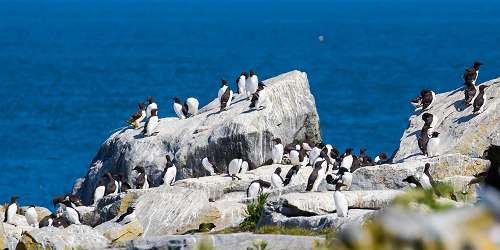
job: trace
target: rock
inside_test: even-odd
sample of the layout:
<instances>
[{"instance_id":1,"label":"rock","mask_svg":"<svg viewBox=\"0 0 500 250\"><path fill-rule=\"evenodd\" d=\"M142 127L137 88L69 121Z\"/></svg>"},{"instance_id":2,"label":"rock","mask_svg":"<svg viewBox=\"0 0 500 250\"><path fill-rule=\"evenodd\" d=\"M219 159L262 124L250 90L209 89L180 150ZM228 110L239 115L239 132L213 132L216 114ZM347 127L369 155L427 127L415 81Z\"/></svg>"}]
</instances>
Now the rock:
<instances>
[{"instance_id":1,"label":"rock","mask_svg":"<svg viewBox=\"0 0 500 250\"><path fill-rule=\"evenodd\" d=\"M339 240L333 243L337 249L412 249L420 247L422 249L431 249L435 248L446 249L499 249L500 243L498 236L500 225L495 219L490 211L482 206L470 207L450 210L446 212L434 213L435 214L413 212L408 210L390 209L375 216L369 226L362 227L356 226L350 227L342 232L337 236Z\"/></svg>"},{"instance_id":2,"label":"rock","mask_svg":"<svg viewBox=\"0 0 500 250\"><path fill-rule=\"evenodd\" d=\"M438 116L439 120L435 131L440 132L441 141L440 146L441 154L450 154L457 153L475 158L481 157L485 149L491 144L500 145L500 109L496 107L500 100L500 83L500 77L493 80L483 83L492 87L486 89L486 96L495 98L486 100L486 109L481 115L472 115L472 106L465 108L464 95L462 88L452 91L436 95L436 99L429 110L425 111ZM399 148L392 161L397 162L410 159L421 154L417 144L417 137L423 125L422 116L423 112L420 110L416 110L409 120L409 127L404 131Z\"/></svg>"},{"instance_id":3,"label":"rock","mask_svg":"<svg viewBox=\"0 0 500 250\"><path fill-rule=\"evenodd\" d=\"M292 71L264 81L267 87L262 93L269 101L265 109L249 112L249 102L243 97L236 97L231 108L227 111L220 113L218 100L213 101L201 109L198 115L181 121L177 118L162 118L157 129L158 135L144 138L140 130L125 128L115 133L104 142L93 160L79 193L85 202L90 201L98 179L107 171L125 174L130 184L137 175L131 170L138 165L144 166L154 183L158 184L165 164L165 155L172 155L178 170L178 179L189 177L205 175L204 171L201 166L201 161L204 157L208 156L215 160L218 170L224 172L230 160L240 156L250 160L258 166L271 158L272 137L281 137L284 144L304 140L306 136L314 141L321 141L319 126L319 118L316 110L314 98L310 91L306 73L296 71ZM160 110L171 108L172 103L168 100L163 106L159 106Z\"/></svg>"},{"instance_id":4,"label":"rock","mask_svg":"<svg viewBox=\"0 0 500 250\"><path fill-rule=\"evenodd\" d=\"M246 250L259 240L267 242L267 247L264 249L275 250L287 249L290 250L301 250L312 249L313 243L315 241L323 241L322 237L300 236L276 235L269 235L246 233L237 233L235 234L207 234L166 236L156 237L149 237L131 241L127 247L131 249L183 249L190 250L201 249L197 247L201 244L199 243L204 243L211 246L215 249Z\"/></svg>"},{"instance_id":5,"label":"rock","mask_svg":"<svg viewBox=\"0 0 500 250\"><path fill-rule=\"evenodd\" d=\"M133 221L127 224L123 225L112 221L109 221L98 226L94 228L103 235L115 246L124 246L127 241L133 240L139 238L143 234L143 230L142 226L139 221Z\"/></svg>"},{"instance_id":6,"label":"rock","mask_svg":"<svg viewBox=\"0 0 500 250\"><path fill-rule=\"evenodd\" d=\"M317 231L327 228L333 228L336 230L342 230L347 225L354 223L361 224L373 215L378 210L360 209L349 209L349 217L338 217L336 213L333 213L315 216L304 216L288 217L280 213L275 212L266 209L258 223L258 227L267 226L279 226L291 228L297 227Z\"/></svg>"},{"instance_id":7,"label":"rock","mask_svg":"<svg viewBox=\"0 0 500 250\"><path fill-rule=\"evenodd\" d=\"M222 198L226 194L236 192L242 192L239 200L243 201L246 197L246 191L248 187L253 180L261 179L269 182L271 181L271 177L277 167L281 167L283 179L292 165L282 165L275 164L271 165L267 165L248 172L247 173L238 175L241 179L232 181L231 178L226 175L209 176L197 178L192 178L181 180L174 185L191 189L198 189L204 191L208 195L210 200L217 200ZM296 179L286 189L282 190L282 193L294 191L300 191L305 190L309 176L312 171L312 167L303 167L299 172Z\"/></svg>"},{"instance_id":8,"label":"rock","mask_svg":"<svg viewBox=\"0 0 500 250\"><path fill-rule=\"evenodd\" d=\"M107 247L109 243L109 241L97 231L86 225L71 225L66 228L45 227L31 230L27 233L24 233L17 247L21 249L38 249L42 248L63 249L74 249L78 248L85 249L101 249Z\"/></svg>"},{"instance_id":9,"label":"rock","mask_svg":"<svg viewBox=\"0 0 500 250\"><path fill-rule=\"evenodd\" d=\"M12 225L4 222L0 222L0 245L1 249L7 248L10 249L15 249L18 242L21 238L22 232L33 230L34 228L28 225L24 216L16 215L14 220L17 225Z\"/></svg>"},{"instance_id":10,"label":"rock","mask_svg":"<svg viewBox=\"0 0 500 250\"><path fill-rule=\"evenodd\" d=\"M50 215L52 212L48 209L44 207L35 207L35 209L37 213L37 217L38 221L39 221L46 216ZM24 216L25 212L28 207L26 206L19 208L20 214Z\"/></svg>"},{"instance_id":11,"label":"rock","mask_svg":"<svg viewBox=\"0 0 500 250\"><path fill-rule=\"evenodd\" d=\"M244 212L246 208L246 205L235 201L229 200L222 200L210 203L214 210L215 216L213 222L216 226L215 230L221 230L225 228L232 227L237 227L243 221L244 217ZM197 227L193 228L194 229Z\"/></svg>"},{"instance_id":12,"label":"rock","mask_svg":"<svg viewBox=\"0 0 500 250\"><path fill-rule=\"evenodd\" d=\"M333 192L305 192L303 193L291 193L282 195L274 205L273 203L274 210L288 216L307 216L327 214L335 212L335 203L333 197ZM378 209L387 207L396 196L402 193L402 191L396 190L368 190L366 191L342 191L348 200L349 208L368 209Z\"/></svg>"},{"instance_id":13,"label":"rock","mask_svg":"<svg viewBox=\"0 0 500 250\"><path fill-rule=\"evenodd\" d=\"M423 173L423 169L426 163L430 163L431 166L429 171L435 180L439 180L454 176L471 176L478 173L486 171L489 167L489 161L477 158L473 158L459 154L448 154L430 158L415 158L399 163L364 167L357 170L353 173L353 182L350 190L388 189L400 189L409 185L401 180L411 175L419 176Z\"/></svg>"},{"instance_id":14,"label":"rock","mask_svg":"<svg viewBox=\"0 0 500 250\"><path fill-rule=\"evenodd\" d=\"M95 215L95 207L81 206L79 206L75 209L79 212L80 216L80 222L85 225L92 226L96 225L99 221L99 217Z\"/></svg>"}]
</instances>

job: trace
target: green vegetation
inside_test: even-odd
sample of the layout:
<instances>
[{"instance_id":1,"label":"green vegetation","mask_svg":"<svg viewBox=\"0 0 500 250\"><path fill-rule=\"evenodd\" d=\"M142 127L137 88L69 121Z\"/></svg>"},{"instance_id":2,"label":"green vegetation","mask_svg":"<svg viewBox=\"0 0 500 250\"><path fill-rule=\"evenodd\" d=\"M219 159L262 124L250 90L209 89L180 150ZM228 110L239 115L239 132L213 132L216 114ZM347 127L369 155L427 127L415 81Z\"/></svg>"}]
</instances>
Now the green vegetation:
<instances>
[{"instance_id":1,"label":"green vegetation","mask_svg":"<svg viewBox=\"0 0 500 250\"><path fill-rule=\"evenodd\" d=\"M252 242L252 246L247 248L249 250L266 250L268 243L264 240L257 239Z\"/></svg>"},{"instance_id":2,"label":"green vegetation","mask_svg":"<svg viewBox=\"0 0 500 250\"><path fill-rule=\"evenodd\" d=\"M244 220L240 223L240 229L243 231L253 231L255 230L267 200L268 194L262 193L256 198L258 199L252 202L253 203L248 204L246 209L245 212L245 216Z\"/></svg>"},{"instance_id":3,"label":"green vegetation","mask_svg":"<svg viewBox=\"0 0 500 250\"><path fill-rule=\"evenodd\" d=\"M215 248L212 243L209 239L203 239L197 244L196 249L199 250L215 250Z\"/></svg>"},{"instance_id":4,"label":"green vegetation","mask_svg":"<svg viewBox=\"0 0 500 250\"><path fill-rule=\"evenodd\" d=\"M258 228L255 232L255 233L262 234L278 234L287 235L308 236L321 236L331 234L333 234L335 230L332 228L327 228L317 231L301 228L295 227L291 228L278 226L265 226Z\"/></svg>"},{"instance_id":5,"label":"green vegetation","mask_svg":"<svg viewBox=\"0 0 500 250\"><path fill-rule=\"evenodd\" d=\"M441 197L449 199L451 198L454 199L453 189L449 185L443 184L436 184L433 188L428 190L424 189L415 189L408 192L395 198L393 204L405 207L409 207L413 204L422 204L435 211L444 211L454 207L451 201L450 202L442 201L437 198Z\"/></svg>"}]
</instances>

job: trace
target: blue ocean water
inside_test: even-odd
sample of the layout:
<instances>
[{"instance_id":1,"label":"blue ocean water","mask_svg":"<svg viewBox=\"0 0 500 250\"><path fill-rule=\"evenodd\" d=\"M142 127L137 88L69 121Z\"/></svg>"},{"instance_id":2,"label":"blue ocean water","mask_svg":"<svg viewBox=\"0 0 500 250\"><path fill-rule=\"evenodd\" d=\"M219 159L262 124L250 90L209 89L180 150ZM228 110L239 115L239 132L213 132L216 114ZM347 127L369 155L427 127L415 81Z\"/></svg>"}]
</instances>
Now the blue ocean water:
<instances>
[{"instance_id":1,"label":"blue ocean water","mask_svg":"<svg viewBox=\"0 0 500 250\"><path fill-rule=\"evenodd\" d=\"M366 147L371 155L385 150L390 154L395 150L412 109L407 101L425 87L441 92L460 87L462 71L478 58L486 64L479 74L480 81L490 79L500 75L500 30L499 1L424 1L408 0L372 1L368 0L314 1L233 1L85 0L10 1L0 0L0 103L4 114L0 122L0 202L8 201L12 194L20 195L20 204L32 203L49 206L51 197L69 191L75 179L84 175L100 145L114 129L124 126L124 121L136 108L136 103L154 94L160 107L160 116L172 116L170 96L197 97L203 105L214 98L221 78L227 78L232 84L241 70L255 69L261 80L294 69L307 71L320 116L323 138L341 149ZM320 34L326 38L321 44L317 39Z\"/></svg>"}]
</instances>

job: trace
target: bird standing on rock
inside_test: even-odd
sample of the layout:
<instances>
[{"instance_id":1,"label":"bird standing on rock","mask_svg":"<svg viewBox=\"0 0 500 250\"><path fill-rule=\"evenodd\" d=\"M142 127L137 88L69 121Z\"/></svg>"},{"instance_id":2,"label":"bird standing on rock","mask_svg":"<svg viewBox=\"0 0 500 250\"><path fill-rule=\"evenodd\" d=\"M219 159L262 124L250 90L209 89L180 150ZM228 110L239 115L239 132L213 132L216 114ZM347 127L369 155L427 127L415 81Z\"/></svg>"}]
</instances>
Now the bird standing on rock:
<instances>
[{"instance_id":1,"label":"bird standing on rock","mask_svg":"<svg viewBox=\"0 0 500 250\"><path fill-rule=\"evenodd\" d=\"M166 160L167 160L164 172L163 178L164 184L172 186L174 184L176 177L177 169L175 165L172 162L169 155L166 155Z\"/></svg>"},{"instance_id":2,"label":"bird standing on rock","mask_svg":"<svg viewBox=\"0 0 500 250\"><path fill-rule=\"evenodd\" d=\"M137 171L139 174L136 179L135 184L137 189L148 189L149 187L148 177L145 171L144 167L140 166L136 166L133 170Z\"/></svg>"},{"instance_id":3,"label":"bird standing on rock","mask_svg":"<svg viewBox=\"0 0 500 250\"><path fill-rule=\"evenodd\" d=\"M258 87L258 78L254 71L252 70L250 70L250 77L246 79L245 88L247 94L249 100L256 91L257 91Z\"/></svg>"},{"instance_id":4,"label":"bird standing on rock","mask_svg":"<svg viewBox=\"0 0 500 250\"><path fill-rule=\"evenodd\" d=\"M94 200L93 205L95 206L99 200L103 198L104 197L106 188L102 179L99 179L97 186L94 192Z\"/></svg>"},{"instance_id":5,"label":"bird standing on rock","mask_svg":"<svg viewBox=\"0 0 500 250\"><path fill-rule=\"evenodd\" d=\"M106 175L107 179L108 177L108 182L106 186L105 196L109 195L110 194L114 194L116 192L117 188L115 181L110 172L107 172Z\"/></svg>"},{"instance_id":6,"label":"bird standing on rock","mask_svg":"<svg viewBox=\"0 0 500 250\"><path fill-rule=\"evenodd\" d=\"M341 167L345 168L350 171L353 162L353 158L352 153L353 149L351 148L349 148L345 151L341 164L340 168Z\"/></svg>"},{"instance_id":7,"label":"bird standing on rock","mask_svg":"<svg viewBox=\"0 0 500 250\"><path fill-rule=\"evenodd\" d=\"M148 118L148 120L151 116L151 111L154 109L158 110L158 105L154 102L154 98L152 96L148 96L147 99L148 107L147 105L146 112L146 118Z\"/></svg>"},{"instance_id":8,"label":"bird standing on rock","mask_svg":"<svg viewBox=\"0 0 500 250\"><path fill-rule=\"evenodd\" d=\"M141 103L138 104L139 110L133 114L131 116L127 121L127 123L131 125L136 129L140 128L139 127L139 123L143 121L146 117L146 111L145 104L141 102Z\"/></svg>"},{"instance_id":9,"label":"bird standing on rock","mask_svg":"<svg viewBox=\"0 0 500 250\"><path fill-rule=\"evenodd\" d=\"M188 114L188 110L187 105L183 105L181 102L180 98L176 97L173 98L174 102L173 107L174 111L179 119L186 119L186 118Z\"/></svg>"},{"instance_id":10,"label":"bird standing on rock","mask_svg":"<svg viewBox=\"0 0 500 250\"><path fill-rule=\"evenodd\" d=\"M348 217L348 202L346 197L344 193L342 193L341 188L341 187L345 185L340 181L338 182L337 182L334 194L334 199L336 211L338 217Z\"/></svg>"},{"instance_id":11,"label":"bird standing on rock","mask_svg":"<svg viewBox=\"0 0 500 250\"><path fill-rule=\"evenodd\" d=\"M126 212L119 217L116 221L116 222L121 224L124 225L129 223L135 220L136 219L135 208L133 207L128 207Z\"/></svg>"},{"instance_id":12,"label":"bird standing on rock","mask_svg":"<svg viewBox=\"0 0 500 250\"><path fill-rule=\"evenodd\" d=\"M435 94L433 91L426 89L425 89L421 91L422 107L423 110L426 110L431 106L435 99Z\"/></svg>"},{"instance_id":13,"label":"bird standing on rock","mask_svg":"<svg viewBox=\"0 0 500 250\"><path fill-rule=\"evenodd\" d=\"M252 181L247 189L246 193L248 198L255 198L260 194L264 192L267 192L271 186L271 183L259 179L257 180Z\"/></svg>"},{"instance_id":14,"label":"bird standing on rock","mask_svg":"<svg viewBox=\"0 0 500 250\"><path fill-rule=\"evenodd\" d=\"M440 140L438 132L433 132L432 135L427 144L427 155L430 157L438 156Z\"/></svg>"},{"instance_id":15,"label":"bird standing on rock","mask_svg":"<svg viewBox=\"0 0 500 250\"><path fill-rule=\"evenodd\" d=\"M246 84L247 74L246 72L242 72L240 76L238 77L236 81L238 88L238 94L241 95L245 93L245 86Z\"/></svg>"},{"instance_id":16,"label":"bird standing on rock","mask_svg":"<svg viewBox=\"0 0 500 250\"><path fill-rule=\"evenodd\" d=\"M217 98L220 100L220 99L222 96L226 91L229 86L228 85L227 80L223 79L221 81L220 89L219 87Z\"/></svg>"},{"instance_id":17,"label":"bird standing on rock","mask_svg":"<svg viewBox=\"0 0 500 250\"><path fill-rule=\"evenodd\" d=\"M300 169L300 165L294 165L293 167L289 169L288 173L286 174L285 179L283 183L284 186L286 186L293 182L293 181L297 175Z\"/></svg>"},{"instance_id":18,"label":"bird standing on rock","mask_svg":"<svg viewBox=\"0 0 500 250\"><path fill-rule=\"evenodd\" d=\"M478 77L479 67L484 64L476 61L471 69L466 69L463 77L464 79L464 83L465 87L464 90L465 100L466 106L470 106L477 92L477 90L475 84L477 80Z\"/></svg>"},{"instance_id":19,"label":"bird standing on rock","mask_svg":"<svg viewBox=\"0 0 500 250\"><path fill-rule=\"evenodd\" d=\"M228 174L232 179L233 181L236 177L236 179L240 180L242 179L235 174L238 174L240 172L241 166L243 162L243 160L238 158L234 158L236 159L231 160L228 166Z\"/></svg>"},{"instance_id":20,"label":"bird standing on rock","mask_svg":"<svg viewBox=\"0 0 500 250\"><path fill-rule=\"evenodd\" d=\"M282 171L280 167L277 167L271 177L271 181L273 189L274 188L278 188L278 189L283 187L284 180L283 179L280 174L281 174L281 170Z\"/></svg>"},{"instance_id":21,"label":"bird standing on rock","mask_svg":"<svg viewBox=\"0 0 500 250\"><path fill-rule=\"evenodd\" d=\"M188 97L190 98L187 98L185 103L184 104L184 108L188 111L186 112L192 115L190 116L194 116L197 115L198 112L199 102L196 98L192 97Z\"/></svg>"},{"instance_id":22,"label":"bird standing on rock","mask_svg":"<svg viewBox=\"0 0 500 250\"><path fill-rule=\"evenodd\" d=\"M483 112L486 104L487 97L485 93L485 89L489 87L488 85L482 85L480 86L479 87L479 92L474 100L473 107L473 113L475 114L479 114Z\"/></svg>"},{"instance_id":23,"label":"bird standing on rock","mask_svg":"<svg viewBox=\"0 0 500 250\"><path fill-rule=\"evenodd\" d=\"M13 196L11 197L11 201L10 203L5 210L4 215L4 220L3 222L14 225L14 216L17 212L18 207L17 202L18 196Z\"/></svg>"},{"instance_id":24,"label":"bird standing on rock","mask_svg":"<svg viewBox=\"0 0 500 250\"><path fill-rule=\"evenodd\" d=\"M155 130L159 123L159 119L157 113L157 109L153 109L151 112L151 116L148 121L146 127L145 135L147 136L151 136L155 134Z\"/></svg>"},{"instance_id":25,"label":"bird standing on rock","mask_svg":"<svg viewBox=\"0 0 500 250\"><path fill-rule=\"evenodd\" d=\"M280 138L276 138L272 140L275 144L272 149L272 159L274 164L281 164L284 151L284 147L282 143Z\"/></svg>"},{"instance_id":26,"label":"bird standing on rock","mask_svg":"<svg viewBox=\"0 0 500 250\"><path fill-rule=\"evenodd\" d=\"M233 96L233 92L228 86L225 91L221 96L219 100L220 100L220 111L224 111L228 110L231 104Z\"/></svg>"},{"instance_id":27,"label":"bird standing on rock","mask_svg":"<svg viewBox=\"0 0 500 250\"><path fill-rule=\"evenodd\" d=\"M420 132L420 134L417 140L418 145L423 155L427 155L428 151L427 152L427 147L429 140L429 131L430 127L425 125L424 125Z\"/></svg>"},{"instance_id":28,"label":"bird standing on rock","mask_svg":"<svg viewBox=\"0 0 500 250\"><path fill-rule=\"evenodd\" d=\"M38 218L38 216L34 205L30 205L26 210L25 213L25 217L29 225L34 227L37 228L39 227Z\"/></svg>"},{"instance_id":29,"label":"bird standing on rock","mask_svg":"<svg viewBox=\"0 0 500 250\"><path fill-rule=\"evenodd\" d=\"M205 170L208 171L211 176L215 175L215 171L214 166L216 165L207 158L209 157L206 157L202 159L202 165Z\"/></svg>"}]
</instances>

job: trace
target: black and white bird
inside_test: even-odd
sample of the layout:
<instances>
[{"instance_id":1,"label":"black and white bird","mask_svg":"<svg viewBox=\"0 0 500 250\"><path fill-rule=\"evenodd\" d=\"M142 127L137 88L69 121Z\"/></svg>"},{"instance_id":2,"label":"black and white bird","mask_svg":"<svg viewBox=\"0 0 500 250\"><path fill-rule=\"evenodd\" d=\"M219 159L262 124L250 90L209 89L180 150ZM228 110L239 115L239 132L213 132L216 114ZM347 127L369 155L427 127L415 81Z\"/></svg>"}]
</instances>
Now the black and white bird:
<instances>
[{"instance_id":1,"label":"black and white bird","mask_svg":"<svg viewBox=\"0 0 500 250\"><path fill-rule=\"evenodd\" d=\"M11 199L11 201L5 210L4 215L4 220L3 222L14 225L14 218L15 214L17 214L18 207L17 202L18 196L12 196Z\"/></svg>"},{"instance_id":2,"label":"black and white bird","mask_svg":"<svg viewBox=\"0 0 500 250\"><path fill-rule=\"evenodd\" d=\"M176 167L171 160L170 156L168 155L166 155L166 163L163 175L163 183L167 185L173 186L173 183L174 185L176 179L177 169Z\"/></svg>"},{"instance_id":3,"label":"black and white bird","mask_svg":"<svg viewBox=\"0 0 500 250\"><path fill-rule=\"evenodd\" d=\"M421 186L425 189L432 189L432 188L435 184L433 179L429 171L430 167L430 163L426 163L424 167L424 169L423 173L420 178L420 180Z\"/></svg>"},{"instance_id":4,"label":"black and white bird","mask_svg":"<svg viewBox=\"0 0 500 250\"><path fill-rule=\"evenodd\" d=\"M97 202L104 197L106 188L102 179L99 179L97 186L94 192L93 201L93 206L96 206Z\"/></svg>"},{"instance_id":5,"label":"black and white bird","mask_svg":"<svg viewBox=\"0 0 500 250\"><path fill-rule=\"evenodd\" d=\"M264 90L265 84L261 82L258 85L257 91L256 92L252 94L251 102L249 106L250 109L255 109L259 110L263 108L265 101L265 97L262 92L263 88Z\"/></svg>"},{"instance_id":6,"label":"black and white bird","mask_svg":"<svg viewBox=\"0 0 500 250\"><path fill-rule=\"evenodd\" d=\"M38 220L38 216L34 205L31 205L26 209L25 213L25 217L27 221L28 224L33 227L38 228L39 226Z\"/></svg>"},{"instance_id":7,"label":"black and white bird","mask_svg":"<svg viewBox=\"0 0 500 250\"><path fill-rule=\"evenodd\" d=\"M350 171L353 162L353 158L352 153L353 149L351 148L347 148L343 156L343 158L340 167L346 168L346 169Z\"/></svg>"},{"instance_id":8,"label":"black and white bird","mask_svg":"<svg viewBox=\"0 0 500 250\"><path fill-rule=\"evenodd\" d=\"M284 181L282 177L281 178L281 173L282 169L279 167L277 167L274 172L271 176L271 181L273 189L274 188L278 188L278 189L283 187L284 185Z\"/></svg>"},{"instance_id":9,"label":"black and white bird","mask_svg":"<svg viewBox=\"0 0 500 250\"><path fill-rule=\"evenodd\" d=\"M284 151L284 147L282 143L280 138L276 138L272 140L274 143L272 150L272 159L274 164L281 164Z\"/></svg>"},{"instance_id":10,"label":"black and white bird","mask_svg":"<svg viewBox=\"0 0 500 250\"><path fill-rule=\"evenodd\" d=\"M291 150L288 155L289 155L289 159L291 164L294 165L300 165L301 161L300 160L300 155L299 151L298 151L294 149L295 150Z\"/></svg>"},{"instance_id":11,"label":"black and white bird","mask_svg":"<svg viewBox=\"0 0 500 250\"><path fill-rule=\"evenodd\" d=\"M440 143L439 132L434 131L432 134L432 135L427 144L427 155L430 157L438 156L439 152L439 145Z\"/></svg>"},{"instance_id":12,"label":"black and white bird","mask_svg":"<svg viewBox=\"0 0 500 250\"><path fill-rule=\"evenodd\" d=\"M128 207L126 212L119 217L116 221L116 222L121 224L124 225L129 223L135 220L136 220L135 208L133 207Z\"/></svg>"},{"instance_id":13,"label":"black and white bird","mask_svg":"<svg viewBox=\"0 0 500 250\"><path fill-rule=\"evenodd\" d=\"M421 130L417 140L418 145L423 155L427 155L427 147L429 140L429 131L430 127L425 125L424 125Z\"/></svg>"},{"instance_id":14,"label":"black and white bird","mask_svg":"<svg viewBox=\"0 0 500 250\"><path fill-rule=\"evenodd\" d=\"M423 110L427 110L433 103L435 99L435 94L433 91L426 89L425 89L421 91L422 104L422 108Z\"/></svg>"},{"instance_id":15,"label":"black and white bird","mask_svg":"<svg viewBox=\"0 0 500 250\"><path fill-rule=\"evenodd\" d=\"M271 183L259 179L251 182L247 189L246 193L248 198L256 198L259 194L267 192L271 187Z\"/></svg>"},{"instance_id":16,"label":"black and white bird","mask_svg":"<svg viewBox=\"0 0 500 250\"><path fill-rule=\"evenodd\" d=\"M186 118L188 114L188 110L187 105L183 105L179 97L174 97L173 100L174 100L173 107L174 111L179 119L186 119Z\"/></svg>"},{"instance_id":17,"label":"black and white bird","mask_svg":"<svg viewBox=\"0 0 500 250\"><path fill-rule=\"evenodd\" d=\"M74 208L71 206L71 202L68 200L67 200L63 202L61 206L63 210L63 217L64 217L72 224L80 225L81 224L80 219L80 215L78 211Z\"/></svg>"},{"instance_id":18,"label":"black and white bird","mask_svg":"<svg viewBox=\"0 0 500 250\"><path fill-rule=\"evenodd\" d=\"M215 163L211 162L208 158L209 157L206 157L202 159L202 165L205 170L208 171L211 176L215 175L215 167L214 169Z\"/></svg>"},{"instance_id":19,"label":"black and white bird","mask_svg":"<svg viewBox=\"0 0 500 250\"><path fill-rule=\"evenodd\" d=\"M336 186L334 194L334 199L336 211L338 217L348 217L348 202L346 197L344 193L342 193L341 188L345 184L340 181L336 183Z\"/></svg>"},{"instance_id":20,"label":"black and white bird","mask_svg":"<svg viewBox=\"0 0 500 250\"><path fill-rule=\"evenodd\" d=\"M315 163L319 156L320 156L321 152L321 147L320 149L319 145L314 145L309 152L309 164L312 166L314 166Z\"/></svg>"},{"instance_id":21,"label":"black and white bird","mask_svg":"<svg viewBox=\"0 0 500 250\"><path fill-rule=\"evenodd\" d=\"M245 174L249 169L249 162L251 161L247 160L243 160L240 167L239 174Z\"/></svg>"},{"instance_id":22,"label":"black and white bird","mask_svg":"<svg viewBox=\"0 0 500 250\"><path fill-rule=\"evenodd\" d=\"M411 187L416 188L423 188L421 183L420 182L415 176L411 175L409 176L404 179L403 178L403 182L405 182L409 183Z\"/></svg>"},{"instance_id":23,"label":"black and white bird","mask_svg":"<svg viewBox=\"0 0 500 250\"><path fill-rule=\"evenodd\" d=\"M242 72L240 76L236 79L236 81L238 88L238 94L240 95L245 93L245 86L246 84L247 74L246 72Z\"/></svg>"},{"instance_id":24,"label":"black and white bird","mask_svg":"<svg viewBox=\"0 0 500 250\"><path fill-rule=\"evenodd\" d=\"M246 79L245 88L245 90L249 99L252 97L253 93L254 93L257 91L258 87L258 78L254 71L252 70L250 70L250 74L249 78Z\"/></svg>"},{"instance_id":25,"label":"black and white bird","mask_svg":"<svg viewBox=\"0 0 500 250\"><path fill-rule=\"evenodd\" d=\"M420 95L415 98L410 100L410 104L412 104L415 108L416 109L421 108L422 106L422 98Z\"/></svg>"},{"instance_id":26,"label":"black and white bird","mask_svg":"<svg viewBox=\"0 0 500 250\"><path fill-rule=\"evenodd\" d=\"M233 96L233 92L230 88L229 85L219 99L220 103L220 111L224 111L228 110L231 104Z\"/></svg>"},{"instance_id":27,"label":"black and white bird","mask_svg":"<svg viewBox=\"0 0 500 250\"><path fill-rule=\"evenodd\" d=\"M158 106L154 101L153 97L152 96L148 96L147 99L148 107L147 105L146 112L146 118L148 118L148 120L151 116L151 111L155 109L158 110Z\"/></svg>"},{"instance_id":28,"label":"black and white bird","mask_svg":"<svg viewBox=\"0 0 500 250\"><path fill-rule=\"evenodd\" d=\"M51 227L53 226L53 222L57 217L55 213L51 213L51 214L44 217L40 220L39 224L39 228L47 227Z\"/></svg>"},{"instance_id":29,"label":"black and white bird","mask_svg":"<svg viewBox=\"0 0 500 250\"><path fill-rule=\"evenodd\" d=\"M220 89L219 87L217 98L220 100L220 99L222 96L226 91L228 87L228 85L227 80L223 79L221 81Z\"/></svg>"},{"instance_id":30,"label":"black and white bird","mask_svg":"<svg viewBox=\"0 0 500 250\"><path fill-rule=\"evenodd\" d=\"M487 97L485 93L486 88L490 87L487 85L480 85L479 88L479 92L474 100L473 105L473 113L475 114L479 114L483 112L485 108Z\"/></svg>"},{"instance_id":31,"label":"black and white bird","mask_svg":"<svg viewBox=\"0 0 500 250\"><path fill-rule=\"evenodd\" d=\"M314 168L309 177L306 189L306 191L313 191L313 192L317 191L319 186L323 180L326 176L326 171L327 165L326 161L317 161L314 166Z\"/></svg>"},{"instance_id":32,"label":"black and white bird","mask_svg":"<svg viewBox=\"0 0 500 250\"><path fill-rule=\"evenodd\" d=\"M117 187L115 181L110 172L108 172L107 171L106 176L108 179L106 186L105 195L106 196L110 194L112 194L116 193L117 189Z\"/></svg>"},{"instance_id":33,"label":"black and white bird","mask_svg":"<svg viewBox=\"0 0 500 250\"><path fill-rule=\"evenodd\" d=\"M139 127L139 123L143 121L146 117L146 108L144 103L142 102L138 104L139 110L131 115L131 116L127 121L127 123L131 125L136 129L140 128Z\"/></svg>"},{"instance_id":34,"label":"black and white bird","mask_svg":"<svg viewBox=\"0 0 500 250\"><path fill-rule=\"evenodd\" d=\"M155 134L156 133L155 130L157 127L159 123L159 119L157 113L158 110L157 109L153 109L152 111L151 109L151 116L148 121L146 125L146 129L145 134L147 136L151 136Z\"/></svg>"},{"instance_id":35,"label":"black and white bird","mask_svg":"<svg viewBox=\"0 0 500 250\"><path fill-rule=\"evenodd\" d=\"M136 177L135 184L136 188L139 189L148 189L149 187L149 183L147 173L146 175L144 167L140 166L136 166L133 170L137 171L140 174Z\"/></svg>"},{"instance_id":36,"label":"black and white bird","mask_svg":"<svg viewBox=\"0 0 500 250\"><path fill-rule=\"evenodd\" d=\"M285 177L285 180L283 181L283 185L286 186L290 184L290 183L294 183L295 178L296 178L298 173L300 169L300 165L296 164L298 165L295 165L291 168L289 170Z\"/></svg>"},{"instance_id":37,"label":"black and white bird","mask_svg":"<svg viewBox=\"0 0 500 250\"><path fill-rule=\"evenodd\" d=\"M187 97L185 104L184 102L184 106L188 113L192 115L190 116L194 116L198 114L199 101L195 98L193 97L189 97L188 99Z\"/></svg>"},{"instance_id":38,"label":"black and white bird","mask_svg":"<svg viewBox=\"0 0 500 250\"><path fill-rule=\"evenodd\" d=\"M427 131L429 136L431 136L432 132L434 132L434 128L435 130L437 126L437 124L439 120L438 116L430 113L428 113L427 112L422 115L422 119L424 122L424 126L429 128L428 129Z\"/></svg>"},{"instance_id":39,"label":"black and white bird","mask_svg":"<svg viewBox=\"0 0 500 250\"><path fill-rule=\"evenodd\" d=\"M240 171L243 160L238 158L234 158L236 159L231 160L228 166L228 174L232 179L232 180L236 179L241 180L241 178L236 175L240 172Z\"/></svg>"},{"instance_id":40,"label":"black and white bird","mask_svg":"<svg viewBox=\"0 0 500 250\"><path fill-rule=\"evenodd\" d=\"M347 169L343 167L340 167L337 174L338 178L340 178L340 179L346 188L346 190L349 190L352 184L353 176L353 174Z\"/></svg>"},{"instance_id":41,"label":"black and white bird","mask_svg":"<svg viewBox=\"0 0 500 250\"><path fill-rule=\"evenodd\" d=\"M465 70L464 76L463 76L465 84L466 84L470 83L474 85L476 82L478 77L480 65L485 65L478 61L476 61L475 63L474 61L473 67Z\"/></svg>"},{"instance_id":42,"label":"black and white bird","mask_svg":"<svg viewBox=\"0 0 500 250\"><path fill-rule=\"evenodd\" d=\"M375 157L374 162L375 164L380 165L384 164L388 162L388 158L387 153L383 152L381 153L380 153Z\"/></svg>"}]
</instances>

